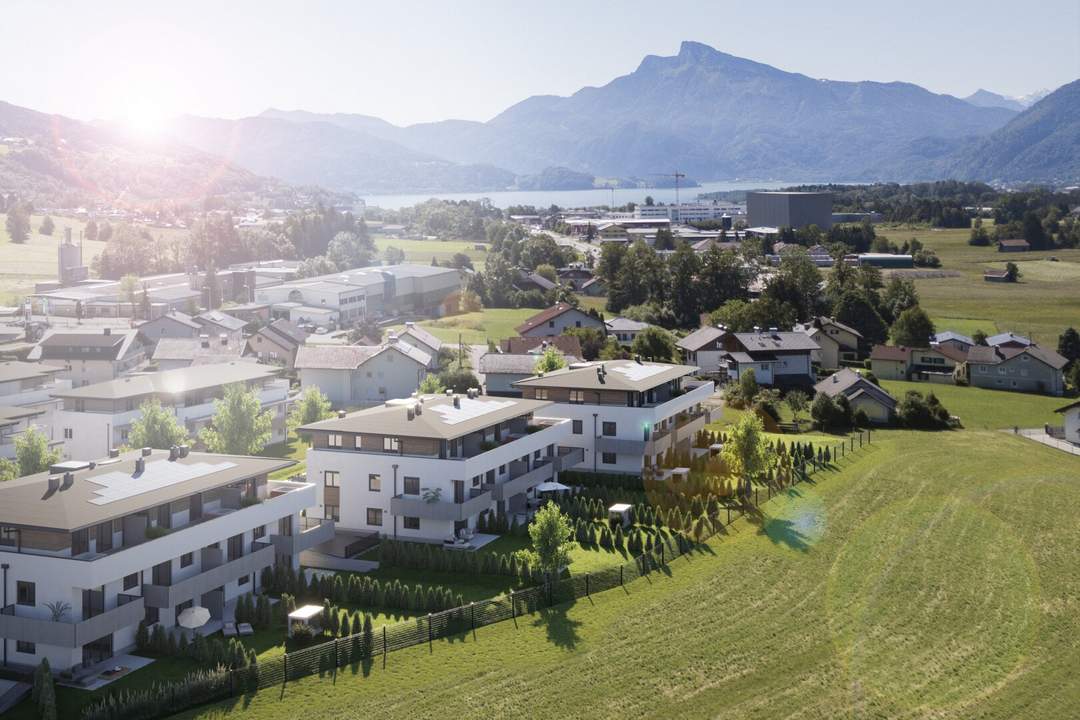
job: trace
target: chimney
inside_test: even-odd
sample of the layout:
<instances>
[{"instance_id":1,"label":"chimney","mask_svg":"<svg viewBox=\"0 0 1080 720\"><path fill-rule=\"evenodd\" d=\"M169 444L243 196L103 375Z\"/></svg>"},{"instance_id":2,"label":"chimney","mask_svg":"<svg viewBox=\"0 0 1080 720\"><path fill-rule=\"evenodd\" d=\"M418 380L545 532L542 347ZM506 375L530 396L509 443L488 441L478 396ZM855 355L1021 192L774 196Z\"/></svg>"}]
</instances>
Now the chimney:
<instances>
[{"instance_id":1,"label":"chimney","mask_svg":"<svg viewBox=\"0 0 1080 720\"><path fill-rule=\"evenodd\" d=\"M454 394L453 399L453 404L454 408L459 408L461 407L460 400L460 396Z\"/></svg>"},{"instance_id":2,"label":"chimney","mask_svg":"<svg viewBox=\"0 0 1080 720\"><path fill-rule=\"evenodd\" d=\"M343 419L345 418L347 414L345 410L339 410L338 413L338 417L339 419Z\"/></svg>"},{"instance_id":3,"label":"chimney","mask_svg":"<svg viewBox=\"0 0 1080 720\"><path fill-rule=\"evenodd\" d=\"M838 382L838 378L837 374L833 374L832 377L833 384Z\"/></svg>"},{"instance_id":4,"label":"chimney","mask_svg":"<svg viewBox=\"0 0 1080 720\"><path fill-rule=\"evenodd\" d=\"M49 492L54 492L58 490L60 485L60 476L50 476L48 479L48 488Z\"/></svg>"},{"instance_id":5,"label":"chimney","mask_svg":"<svg viewBox=\"0 0 1080 720\"><path fill-rule=\"evenodd\" d=\"M415 326L415 322L411 321L406 321L405 324L406 328L412 328Z\"/></svg>"},{"instance_id":6,"label":"chimney","mask_svg":"<svg viewBox=\"0 0 1080 720\"><path fill-rule=\"evenodd\" d=\"M104 335L109 336L111 335L111 328L108 327L104 328L103 333Z\"/></svg>"},{"instance_id":7,"label":"chimney","mask_svg":"<svg viewBox=\"0 0 1080 720\"><path fill-rule=\"evenodd\" d=\"M134 474L136 476L140 475L144 472L145 468L145 458L141 457L136 458Z\"/></svg>"},{"instance_id":8,"label":"chimney","mask_svg":"<svg viewBox=\"0 0 1080 720\"><path fill-rule=\"evenodd\" d=\"M387 336L387 344L390 345L396 344L398 342L398 338L396 334L391 332Z\"/></svg>"},{"instance_id":9,"label":"chimney","mask_svg":"<svg viewBox=\"0 0 1080 720\"><path fill-rule=\"evenodd\" d=\"M178 456L181 458L187 458L189 451L189 446L185 444L178 446Z\"/></svg>"},{"instance_id":10,"label":"chimney","mask_svg":"<svg viewBox=\"0 0 1080 720\"><path fill-rule=\"evenodd\" d=\"M417 402L414 406L414 415L418 416L422 415L423 411L423 402Z\"/></svg>"},{"instance_id":11,"label":"chimney","mask_svg":"<svg viewBox=\"0 0 1080 720\"><path fill-rule=\"evenodd\" d=\"M449 388L445 390L445 394L448 398L449 397L453 396L454 393L453 389Z\"/></svg>"},{"instance_id":12,"label":"chimney","mask_svg":"<svg viewBox=\"0 0 1080 720\"><path fill-rule=\"evenodd\" d=\"M152 448L148 447L144 447L142 448L141 449L141 455L142 457L146 457L150 456L152 452Z\"/></svg>"},{"instance_id":13,"label":"chimney","mask_svg":"<svg viewBox=\"0 0 1080 720\"><path fill-rule=\"evenodd\" d=\"M65 472L63 476L62 489L70 488L74 481L74 472Z\"/></svg>"},{"instance_id":14,"label":"chimney","mask_svg":"<svg viewBox=\"0 0 1080 720\"><path fill-rule=\"evenodd\" d=\"M169 461L175 461L179 456L178 445L172 445L169 450Z\"/></svg>"},{"instance_id":15,"label":"chimney","mask_svg":"<svg viewBox=\"0 0 1080 720\"><path fill-rule=\"evenodd\" d=\"M200 340L200 344L202 348L209 348L210 344L209 340L209 336L206 334L200 334L199 338Z\"/></svg>"},{"instance_id":16,"label":"chimney","mask_svg":"<svg viewBox=\"0 0 1080 720\"><path fill-rule=\"evenodd\" d=\"M412 422L415 417L415 411L413 407L409 407L407 410L407 421Z\"/></svg>"}]
</instances>

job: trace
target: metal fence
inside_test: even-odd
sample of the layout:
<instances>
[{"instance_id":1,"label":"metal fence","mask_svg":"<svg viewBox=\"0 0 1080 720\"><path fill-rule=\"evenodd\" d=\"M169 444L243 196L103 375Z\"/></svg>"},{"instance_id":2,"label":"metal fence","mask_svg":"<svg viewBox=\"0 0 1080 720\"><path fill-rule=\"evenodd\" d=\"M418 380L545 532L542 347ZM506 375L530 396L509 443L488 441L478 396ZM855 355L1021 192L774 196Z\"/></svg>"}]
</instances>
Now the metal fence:
<instances>
[{"instance_id":1,"label":"metal fence","mask_svg":"<svg viewBox=\"0 0 1080 720\"><path fill-rule=\"evenodd\" d=\"M506 595L376 628L368 638L361 632L258 662L257 667L230 671L231 677L217 697L204 698L204 702L217 701L261 689L284 685L290 681L318 674L336 675L337 669L359 663L386 665L389 653L426 643L433 651L434 641L474 633L476 629L619 587L657 571L678 557L695 551L697 543L680 534L658 533L661 540L654 548L617 567L556 580L526 589L512 591ZM828 446L832 464L870 443L870 431L862 431ZM716 534L751 510L750 505L726 509L727 513L716 517L701 541ZM792 484L807 481L813 473L827 466L819 462L815 459L796 466ZM748 500L754 509L777 492L768 487L763 494L758 488Z\"/></svg>"}]
</instances>

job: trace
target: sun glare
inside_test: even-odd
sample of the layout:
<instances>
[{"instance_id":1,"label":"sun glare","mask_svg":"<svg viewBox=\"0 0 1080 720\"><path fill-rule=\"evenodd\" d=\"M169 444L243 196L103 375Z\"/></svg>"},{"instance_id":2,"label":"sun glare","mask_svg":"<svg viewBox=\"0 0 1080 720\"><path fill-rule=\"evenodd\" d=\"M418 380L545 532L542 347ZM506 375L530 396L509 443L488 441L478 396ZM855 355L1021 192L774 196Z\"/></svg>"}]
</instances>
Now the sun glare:
<instances>
[{"instance_id":1,"label":"sun glare","mask_svg":"<svg viewBox=\"0 0 1080 720\"><path fill-rule=\"evenodd\" d=\"M165 130L166 118L159 108L150 103L136 103L127 107L121 119L126 128L134 135L147 140L155 139L161 136Z\"/></svg>"}]
</instances>

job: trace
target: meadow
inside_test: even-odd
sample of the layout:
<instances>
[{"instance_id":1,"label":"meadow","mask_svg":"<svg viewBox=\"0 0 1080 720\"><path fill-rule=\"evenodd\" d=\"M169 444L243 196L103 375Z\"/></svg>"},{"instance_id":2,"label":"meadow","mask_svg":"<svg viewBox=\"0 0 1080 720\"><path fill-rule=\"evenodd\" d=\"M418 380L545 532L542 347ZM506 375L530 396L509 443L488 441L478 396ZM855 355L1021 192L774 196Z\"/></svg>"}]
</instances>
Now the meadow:
<instances>
[{"instance_id":1,"label":"meadow","mask_svg":"<svg viewBox=\"0 0 1080 720\"><path fill-rule=\"evenodd\" d=\"M481 310L432 320L420 321L419 325L427 330L444 342L456 343L460 341L466 344L485 344L490 340L495 342L505 338L517 336L515 328L540 310L529 308L514 309L502 308L486 308Z\"/></svg>"},{"instance_id":2,"label":"meadow","mask_svg":"<svg viewBox=\"0 0 1080 720\"><path fill-rule=\"evenodd\" d=\"M1008 429L1017 426L1024 428L1041 427L1045 424L1060 425L1063 417L1053 411L1069 402L1063 398L1050 396L953 385L941 385L918 382L882 380L880 385L898 400L908 391L913 390L922 393L933 392L952 415L958 416L966 429Z\"/></svg>"},{"instance_id":3,"label":"meadow","mask_svg":"<svg viewBox=\"0 0 1080 720\"><path fill-rule=\"evenodd\" d=\"M46 280L55 280L57 276L57 248L64 238L64 227L71 227L73 239L77 240L85 225L83 221L65 217L54 217L55 228L51 236L41 234L39 230L43 216L34 214L31 218L31 236L25 244L12 243L6 228L6 214L0 214L0 305L9 305L33 291L35 282ZM84 245L84 262L89 265L104 247L105 243L86 241Z\"/></svg>"},{"instance_id":4,"label":"meadow","mask_svg":"<svg viewBox=\"0 0 1080 720\"><path fill-rule=\"evenodd\" d=\"M951 271L950 276L915 279L922 306L929 312L938 330L952 330L969 335L979 328L988 334L1011 331L1027 335L1048 347L1056 347L1058 336L1066 327L1080 325L1080 293L1075 292L1080 279L1080 249L1072 249L1019 253L999 253L995 246L975 247L968 245L970 231L966 229L933 229L924 227L882 226L875 229L878 235L886 237L898 245L914 237L936 252L941 260L943 271ZM1003 268L1006 262L1015 262L1022 272L1018 283L993 283L982 280L984 269Z\"/></svg>"},{"instance_id":5,"label":"meadow","mask_svg":"<svg viewBox=\"0 0 1080 720\"><path fill-rule=\"evenodd\" d=\"M373 238L380 260L388 247L395 247L404 251L406 262L430 265L434 258L441 262L448 261L457 253L462 253L468 256L476 269L482 269L487 254L486 250L477 250L478 243L450 240L445 241L428 239L422 240L408 239L375 234ZM487 247L481 244L480 247Z\"/></svg>"},{"instance_id":6,"label":"meadow","mask_svg":"<svg viewBox=\"0 0 1080 720\"><path fill-rule=\"evenodd\" d=\"M1077 677L1080 573L1073 554L1080 536L1075 517L1080 508L1080 458L993 431L967 430L934 434L897 431L878 432L872 445L763 506L761 514L741 520L708 544L707 552L677 559L663 572L613 591L478 630L475 636L460 636L390 654L386 668L346 668L335 679L312 677L276 689L183 715L218 719L243 707L248 717L266 720L299 716L417 718L484 716L814 718L1068 718L1080 704L1080 681Z\"/></svg>"}]
</instances>

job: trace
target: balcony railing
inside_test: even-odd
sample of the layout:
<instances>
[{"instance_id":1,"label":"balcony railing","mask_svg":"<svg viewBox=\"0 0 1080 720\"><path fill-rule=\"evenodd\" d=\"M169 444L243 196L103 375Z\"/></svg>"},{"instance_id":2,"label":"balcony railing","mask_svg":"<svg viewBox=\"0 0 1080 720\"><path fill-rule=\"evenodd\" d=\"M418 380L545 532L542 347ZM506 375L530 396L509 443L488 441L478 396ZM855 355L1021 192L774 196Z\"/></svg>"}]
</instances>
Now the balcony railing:
<instances>
[{"instance_id":1,"label":"balcony railing","mask_svg":"<svg viewBox=\"0 0 1080 720\"><path fill-rule=\"evenodd\" d=\"M269 539L278 554L291 556L334 539L335 533L335 523L331 520L316 518L302 517L301 522L300 532L289 535L272 534Z\"/></svg>"},{"instance_id":2,"label":"balcony railing","mask_svg":"<svg viewBox=\"0 0 1080 720\"><path fill-rule=\"evenodd\" d=\"M485 486L491 488L492 496L495 501L505 500L524 491L533 486L552 479L556 470L556 464L549 459L541 464L506 481Z\"/></svg>"},{"instance_id":3,"label":"balcony railing","mask_svg":"<svg viewBox=\"0 0 1080 720\"><path fill-rule=\"evenodd\" d=\"M190 599L197 600L204 594L227 583L235 581L241 577L259 572L262 568L273 564L275 560L275 547L270 543L256 542L257 549L249 554L217 566L193 576L170 585L161 585L147 584L143 585L143 596L148 607L171 608L180 603Z\"/></svg>"},{"instance_id":4,"label":"balcony railing","mask_svg":"<svg viewBox=\"0 0 1080 720\"><path fill-rule=\"evenodd\" d=\"M9 605L0 612L0 637L12 640L31 642L70 648L76 648L119 630L137 624L145 615L144 598L135 596L121 596L127 599L114 608L80 622L68 617L58 621L35 616L21 615L18 605Z\"/></svg>"},{"instance_id":5,"label":"balcony railing","mask_svg":"<svg viewBox=\"0 0 1080 720\"><path fill-rule=\"evenodd\" d=\"M440 501L429 502L421 498L400 495L392 497L390 510L392 515L411 517L418 517L438 521L451 521L456 522L464 520L490 507L493 497L491 491L482 491L475 496L460 503Z\"/></svg>"}]
</instances>

